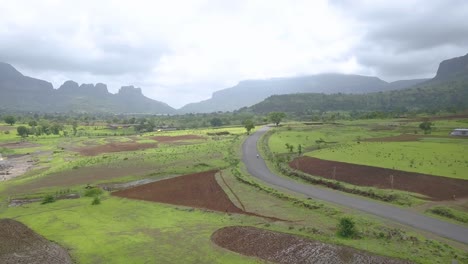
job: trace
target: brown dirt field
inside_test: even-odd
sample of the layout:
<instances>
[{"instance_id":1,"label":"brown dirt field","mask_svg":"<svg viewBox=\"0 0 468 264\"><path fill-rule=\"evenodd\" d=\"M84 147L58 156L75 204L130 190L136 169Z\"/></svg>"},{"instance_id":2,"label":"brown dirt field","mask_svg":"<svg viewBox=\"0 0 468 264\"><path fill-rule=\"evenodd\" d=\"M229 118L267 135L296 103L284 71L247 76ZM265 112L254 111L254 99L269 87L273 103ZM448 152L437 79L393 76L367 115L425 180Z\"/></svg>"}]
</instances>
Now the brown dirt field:
<instances>
[{"instance_id":1,"label":"brown dirt field","mask_svg":"<svg viewBox=\"0 0 468 264\"><path fill-rule=\"evenodd\" d=\"M166 143L171 143L176 141L193 140L197 140L204 139L206 138L196 135L183 135L179 136L155 136L150 138L159 141L157 142Z\"/></svg>"},{"instance_id":2,"label":"brown dirt field","mask_svg":"<svg viewBox=\"0 0 468 264\"><path fill-rule=\"evenodd\" d=\"M67 251L58 245L49 241L21 223L11 219L0 219L0 263L9 264L62 264L73 263Z\"/></svg>"},{"instance_id":3,"label":"brown dirt field","mask_svg":"<svg viewBox=\"0 0 468 264\"><path fill-rule=\"evenodd\" d=\"M138 144L140 143L130 142L122 142L120 143L111 143L103 145L88 147L79 148L77 151L82 155L87 156L93 156L98 155L104 153L118 152L127 151L132 151L145 149L157 147L157 144L150 143Z\"/></svg>"},{"instance_id":4,"label":"brown dirt field","mask_svg":"<svg viewBox=\"0 0 468 264\"><path fill-rule=\"evenodd\" d=\"M146 184L124 190L113 192L112 195L120 197L178 205L206 209L228 213L233 213L257 216L274 220L283 220L276 218L263 216L244 211L234 205L217 182L215 178L216 171L203 172L180 176Z\"/></svg>"},{"instance_id":5,"label":"brown dirt field","mask_svg":"<svg viewBox=\"0 0 468 264\"><path fill-rule=\"evenodd\" d=\"M212 234L211 239L215 244L226 249L245 255L259 258L277 263L312 263L316 264L341 263L348 263L365 264L370 263L397 264L412 263L408 261L395 259L371 254L367 252L348 247L322 243L317 241L301 238L293 235L265 230L253 227L243 226L233 226L219 229Z\"/></svg>"},{"instance_id":6,"label":"brown dirt field","mask_svg":"<svg viewBox=\"0 0 468 264\"><path fill-rule=\"evenodd\" d=\"M331 179L333 168L336 167L335 178L336 180L360 186L370 186L385 189L391 189L391 184L390 175L393 175L394 182L393 187L395 189L423 194L435 200L448 200L453 199L453 194L457 197L468 197L468 180L456 179L446 177L429 175L370 166L353 164L342 162L324 160L316 158L303 156L289 163L290 167L300 170L309 174Z\"/></svg>"}]
</instances>

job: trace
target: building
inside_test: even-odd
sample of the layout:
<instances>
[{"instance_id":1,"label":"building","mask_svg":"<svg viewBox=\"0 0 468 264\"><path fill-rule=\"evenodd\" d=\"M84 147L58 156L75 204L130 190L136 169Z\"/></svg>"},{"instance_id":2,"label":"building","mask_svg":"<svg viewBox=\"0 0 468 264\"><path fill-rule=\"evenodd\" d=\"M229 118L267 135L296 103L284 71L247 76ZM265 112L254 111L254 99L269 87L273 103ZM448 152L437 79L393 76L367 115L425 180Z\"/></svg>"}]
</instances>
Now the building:
<instances>
[{"instance_id":1,"label":"building","mask_svg":"<svg viewBox=\"0 0 468 264\"><path fill-rule=\"evenodd\" d=\"M456 128L458 129L454 129L450 134L450 135L455 136L468 136L468 128Z\"/></svg>"}]
</instances>

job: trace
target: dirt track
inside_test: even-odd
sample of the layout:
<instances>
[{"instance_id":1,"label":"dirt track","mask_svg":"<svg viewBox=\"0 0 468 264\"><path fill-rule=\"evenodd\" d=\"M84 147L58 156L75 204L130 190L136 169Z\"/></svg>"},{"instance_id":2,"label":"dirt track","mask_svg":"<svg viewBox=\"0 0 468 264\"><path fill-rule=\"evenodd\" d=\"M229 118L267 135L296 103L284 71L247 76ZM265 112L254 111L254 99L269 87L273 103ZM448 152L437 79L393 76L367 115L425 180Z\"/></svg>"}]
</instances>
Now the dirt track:
<instances>
[{"instance_id":1,"label":"dirt track","mask_svg":"<svg viewBox=\"0 0 468 264\"><path fill-rule=\"evenodd\" d=\"M371 186L384 189L391 189L391 175L393 175L393 188L395 189L419 193L430 197L435 200L446 200L453 199L453 194L456 197L468 197L468 180L457 179L396 170L333 161L322 160L317 158L307 157L301 157L289 163L290 167L300 170L309 174L324 177L329 179L333 179L333 171L336 167L334 179L345 182L361 186Z\"/></svg>"},{"instance_id":2,"label":"dirt track","mask_svg":"<svg viewBox=\"0 0 468 264\"><path fill-rule=\"evenodd\" d=\"M0 219L0 263L7 264L63 264L72 263L71 259L66 250L42 237L23 224L11 219Z\"/></svg>"},{"instance_id":3,"label":"dirt track","mask_svg":"<svg viewBox=\"0 0 468 264\"><path fill-rule=\"evenodd\" d=\"M316 241L300 238L292 235L245 226L234 226L232 227L225 227L214 232L211 238L214 243L229 250L245 255L259 258L278 263L313 263L322 264L334 263L338 264L343 263L361 263L365 264L370 263L395 264L412 263L407 261L394 259L370 254L366 252L347 247L321 243Z\"/></svg>"},{"instance_id":4,"label":"dirt track","mask_svg":"<svg viewBox=\"0 0 468 264\"><path fill-rule=\"evenodd\" d=\"M223 212L243 214L257 216L274 220L282 220L277 218L263 216L248 212L246 212L235 206L217 182L215 178L216 171L204 172L181 176L163 180L142 185L124 190L113 192L112 195L127 198L158 202L186 206L206 209Z\"/></svg>"}]
</instances>

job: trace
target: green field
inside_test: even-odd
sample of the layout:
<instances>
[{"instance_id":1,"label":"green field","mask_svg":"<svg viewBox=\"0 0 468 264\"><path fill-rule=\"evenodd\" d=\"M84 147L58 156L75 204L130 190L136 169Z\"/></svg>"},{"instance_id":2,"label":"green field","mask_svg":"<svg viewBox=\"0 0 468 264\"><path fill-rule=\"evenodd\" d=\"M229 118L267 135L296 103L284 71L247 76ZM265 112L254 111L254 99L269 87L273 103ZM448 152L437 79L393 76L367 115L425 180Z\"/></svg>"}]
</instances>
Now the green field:
<instances>
[{"instance_id":1,"label":"green field","mask_svg":"<svg viewBox=\"0 0 468 264\"><path fill-rule=\"evenodd\" d=\"M402 170L463 179L468 179L468 156L461 153L468 153L468 140L464 138L451 138L447 136L451 130L465 124L467 120L449 121L435 121L436 127L431 135L424 135L419 129L416 122L410 122L404 123L392 121L382 121L378 122L374 120L367 122L360 121L348 122L338 125L327 125L305 126L301 124L292 124L288 127L281 128L271 135L269 142L269 146L272 152L282 154L289 152L285 145L293 145L296 153L299 143L302 147L304 155L330 160ZM422 137L418 140L407 142L365 142L365 139L394 136L409 133ZM419 134L414 134L415 130Z\"/></svg>"},{"instance_id":2,"label":"green field","mask_svg":"<svg viewBox=\"0 0 468 264\"><path fill-rule=\"evenodd\" d=\"M453 247L438 241L427 239L413 230L387 223L368 215L305 198L292 193L276 191L258 182L246 173L238 162L240 158L240 147L246 131L242 127L145 133L141 135L110 135L110 131L80 136L53 135L27 138L25 147L0 149L3 154L31 154L36 160L36 168L19 177L0 183L0 218L12 218L22 222L48 239L54 241L68 249L73 259L79 263L259 263L258 259L243 256L218 247L211 242L210 237L213 232L222 227L236 225L247 225L294 234L328 243L345 245L382 255L408 259L418 263L446 263L455 258L466 260L468 256L464 247ZM87 184L93 185L106 182L126 182L139 179L169 177L213 169L222 169L223 182L217 177L220 184L234 203L240 203L233 196L240 197L240 201L247 211L267 216L280 218L286 221L273 221L265 218L208 211L179 206L119 198L104 194L100 205L91 205L92 198L84 197L72 200L59 200L53 203L42 205L38 202L16 207L7 207L8 199L26 197L42 197L46 194L83 193ZM351 126L340 126L338 131L332 124L322 127L305 128L300 126L280 132L275 144L282 145L284 141L315 148L316 137L329 141L354 141L357 135L376 137L398 134L396 131L370 131L367 127ZM131 151L104 153L94 156L83 156L78 153L79 148L123 142L140 144L155 143L157 147ZM360 235L352 240L336 236L336 225L342 216L354 217ZM152 137L161 135L168 136L197 135L203 139L170 142L158 142ZM14 132L0 135L0 142L22 141ZM333 150L328 145L333 143L319 143L327 150ZM256 182L256 186L244 183L238 176L249 182ZM215 135L221 131L228 131L229 135ZM83 131L95 129L91 127L83 127Z\"/></svg>"}]
</instances>

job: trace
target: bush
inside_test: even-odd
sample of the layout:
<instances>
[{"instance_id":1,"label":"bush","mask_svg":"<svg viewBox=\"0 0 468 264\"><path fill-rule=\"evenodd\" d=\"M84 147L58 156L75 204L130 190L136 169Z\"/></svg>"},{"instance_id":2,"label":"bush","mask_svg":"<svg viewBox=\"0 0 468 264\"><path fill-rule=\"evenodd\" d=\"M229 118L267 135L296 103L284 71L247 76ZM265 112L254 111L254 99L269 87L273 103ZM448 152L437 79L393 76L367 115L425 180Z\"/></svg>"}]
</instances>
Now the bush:
<instances>
[{"instance_id":1,"label":"bush","mask_svg":"<svg viewBox=\"0 0 468 264\"><path fill-rule=\"evenodd\" d=\"M100 196L103 192L100 188L94 187L93 188L87 189L85 192L84 196L89 197L96 197Z\"/></svg>"},{"instance_id":2,"label":"bush","mask_svg":"<svg viewBox=\"0 0 468 264\"><path fill-rule=\"evenodd\" d=\"M94 198L91 204L94 205L99 205L101 202L100 198L97 196L95 197Z\"/></svg>"},{"instance_id":3,"label":"bush","mask_svg":"<svg viewBox=\"0 0 468 264\"><path fill-rule=\"evenodd\" d=\"M345 238L351 238L356 236L357 232L355 225L355 223L353 219L349 217L344 217L342 218L341 218L337 227L338 229L338 235Z\"/></svg>"},{"instance_id":4,"label":"bush","mask_svg":"<svg viewBox=\"0 0 468 264\"><path fill-rule=\"evenodd\" d=\"M50 195L46 195L43 199L41 203L42 204L46 204L55 202L56 200L54 196L49 194Z\"/></svg>"}]
</instances>

